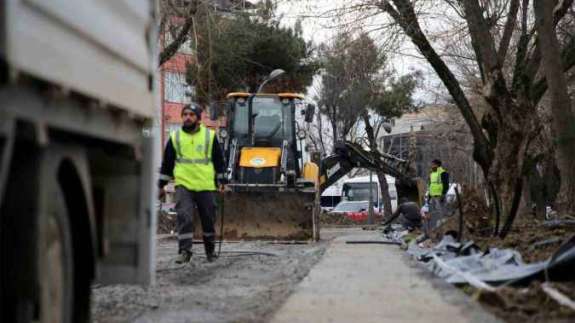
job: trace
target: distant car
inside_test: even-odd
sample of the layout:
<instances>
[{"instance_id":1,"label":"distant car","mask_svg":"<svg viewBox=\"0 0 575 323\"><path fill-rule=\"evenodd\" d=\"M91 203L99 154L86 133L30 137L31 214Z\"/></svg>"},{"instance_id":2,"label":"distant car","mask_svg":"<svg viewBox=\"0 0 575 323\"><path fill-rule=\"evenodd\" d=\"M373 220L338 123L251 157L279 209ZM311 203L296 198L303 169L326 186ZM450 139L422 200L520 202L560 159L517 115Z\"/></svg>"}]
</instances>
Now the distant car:
<instances>
[{"instance_id":1,"label":"distant car","mask_svg":"<svg viewBox=\"0 0 575 323\"><path fill-rule=\"evenodd\" d=\"M368 218L368 213L369 201L342 201L328 214L342 214L350 219L355 222L365 222ZM377 213L375 209L374 207L374 212Z\"/></svg>"}]
</instances>

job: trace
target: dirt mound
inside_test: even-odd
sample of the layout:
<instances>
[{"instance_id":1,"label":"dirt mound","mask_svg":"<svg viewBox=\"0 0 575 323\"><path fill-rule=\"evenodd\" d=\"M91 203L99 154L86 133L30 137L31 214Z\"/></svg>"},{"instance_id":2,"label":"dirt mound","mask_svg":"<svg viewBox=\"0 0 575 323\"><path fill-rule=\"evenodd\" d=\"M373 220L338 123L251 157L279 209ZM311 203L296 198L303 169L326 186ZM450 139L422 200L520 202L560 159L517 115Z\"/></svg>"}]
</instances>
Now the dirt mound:
<instances>
[{"instance_id":1,"label":"dirt mound","mask_svg":"<svg viewBox=\"0 0 575 323\"><path fill-rule=\"evenodd\" d=\"M553 254L561 243L575 233L575 227L564 225L548 226L542 219L538 219L529 213L518 214L513 226L506 238L493 237L494 221L480 191L464 187L464 192L462 196L463 220L463 240L472 240L483 249L490 247L505 248L511 248L520 252L526 262L534 262L547 259ZM450 231L459 232L459 211L456 210L437 231L436 238L440 239L445 233ZM456 202L451 208L457 208Z\"/></svg>"},{"instance_id":2,"label":"dirt mound","mask_svg":"<svg viewBox=\"0 0 575 323\"><path fill-rule=\"evenodd\" d=\"M461 200L464 218L463 221L464 239L469 240L475 240L478 238L489 237L493 230L493 225L490 216L489 209L485 202L485 199L480 190L463 187L462 200ZM439 239L448 231L459 231L459 210L457 200L446 207L452 211L447 213L452 214L440 228L438 228L438 234L435 236Z\"/></svg>"},{"instance_id":3,"label":"dirt mound","mask_svg":"<svg viewBox=\"0 0 575 323\"><path fill-rule=\"evenodd\" d=\"M364 225L368 224L367 219L355 220L350 217L343 214L337 214L322 212L320 216L320 225L343 225L347 226L354 225ZM381 215L375 214L374 217L374 223L381 223L382 219Z\"/></svg>"},{"instance_id":4,"label":"dirt mound","mask_svg":"<svg viewBox=\"0 0 575 323\"><path fill-rule=\"evenodd\" d=\"M465 188L462 197L463 219L463 240L472 240L483 250L490 248L509 248L517 250L522 256L524 261L530 263L546 260L556 252L560 245L575 233L575 226L562 225L560 221L557 225L550 225L542 219L538 219L529 213L519 213L511 230L504 240L493 236L494 221L480 191ZM575 321L575 311L559 304L548 295L541 287L541 282L532 282L527 288L499 287L496 292L475 291L475 297L488 309L509 322L546 322L550 321L569 322ZM455 211L437 231L434 237L440 239L447 231L459 232L459 213L456 202L452 207ZM575 299L575 282L563 283L552 283L552 286L572 299ZM472 291L471 287L464 287L465 290Z\"/></svg>"},{"instance_id":5,"label":"dirt mound","mask_svg":"<svg viewBox=\"0 0 575 323\"><path fill-rule=\"evenodd\" d=\"M572 322L575 318L575 310L560 305L546 293L542 288L542 284L538 282L533 282L528 288L518 288L504 287L499 289L495 292L477 292L476 297L485 307L508 322L547 322L551 321L568 322ZM575 298L575 283L550 283L550 286L574 300Z\"/></svg>"}]
</instances>

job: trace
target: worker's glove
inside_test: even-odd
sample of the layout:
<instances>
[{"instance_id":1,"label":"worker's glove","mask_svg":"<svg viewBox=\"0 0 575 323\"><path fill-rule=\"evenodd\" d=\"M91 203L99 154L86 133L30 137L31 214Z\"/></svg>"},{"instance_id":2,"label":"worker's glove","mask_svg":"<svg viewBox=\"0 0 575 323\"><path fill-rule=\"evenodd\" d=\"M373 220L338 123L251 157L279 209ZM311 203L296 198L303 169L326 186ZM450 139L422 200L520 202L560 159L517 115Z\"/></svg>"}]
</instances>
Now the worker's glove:
<instances>
[{"instance_id":1,"label":"worker's glove","mask_svg":"<svg viewBox=\"0 0 575 323\"><path fill-rule=\"evenodd\" d=\"M440 202L443 203L444 203L446 199L445 195L442 195L440 198Z\"/></svg>"}]
</instances>

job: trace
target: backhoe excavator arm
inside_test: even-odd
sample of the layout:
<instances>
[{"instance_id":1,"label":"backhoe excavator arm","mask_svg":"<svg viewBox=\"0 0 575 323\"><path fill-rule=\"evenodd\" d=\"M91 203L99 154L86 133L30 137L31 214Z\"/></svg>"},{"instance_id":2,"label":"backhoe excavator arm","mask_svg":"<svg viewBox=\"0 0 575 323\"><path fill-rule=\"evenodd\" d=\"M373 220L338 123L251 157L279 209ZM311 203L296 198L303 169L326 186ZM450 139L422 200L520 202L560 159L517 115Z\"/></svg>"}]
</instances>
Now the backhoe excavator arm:
<instances>
[{"instance_id":1,"label":"backhoe excavator arm","mask_svg":"<svg viewBox=\"0 0 575 323\"><path fill-rule=\"evenodd\" d=\"M409 162L391 155L374 151L366 151L360 145L350 142L340 142L335 144L335 154L322 159L320 163L320 191L322 192L340 179L348 173L355 167L368 169L377 172L382 171L386 174L395 177L397 190L399 197L405 196L417 202L421 203L422 197L423 182L415 177L409 166Z\"/></svg>"}]
</instances>

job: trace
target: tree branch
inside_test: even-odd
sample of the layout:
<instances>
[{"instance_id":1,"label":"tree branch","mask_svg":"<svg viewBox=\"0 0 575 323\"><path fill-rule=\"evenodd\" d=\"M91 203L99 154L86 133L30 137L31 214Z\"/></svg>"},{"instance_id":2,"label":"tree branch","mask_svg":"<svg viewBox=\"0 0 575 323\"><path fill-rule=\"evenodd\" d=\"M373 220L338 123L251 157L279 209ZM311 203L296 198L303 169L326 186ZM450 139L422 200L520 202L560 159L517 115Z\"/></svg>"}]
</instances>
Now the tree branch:
<instances>
[{"instance_id":1,"label":"tree branch","mask_svg":"<svg viewBox=\"0 0 575 323\"><path fill-rule=\"evenodd\" d=\"M458 81L445 63L439 56L430 43L420 28L412 3L407 0L393 0L397 10L387 1L378 2L377 6L392 17L400 26L411 39L414 44L435 70L456 103L462 115L469 127L475 141L474 150L474 158L481 166L486 173L489 169L493 155L490 145L482 130L480 125Z\"/></svg>"},{"instance_id":2,"label":"tree branch","mask_svg":"<svg viewBox=\"0 0 575 323\"><path fill-rule=\"evenodd\" d=\"M499 68L500 66L495 48L494 40L489 30L490 30L489 25L482 14L483 11L480 6L477 0L467 0L463 2L465 13L465 18L469 27L472 43L477 55L483 58L481 62L486 72L490 73L494 70Z\"/></svg>"},{"instance_id":3,"label":"tree branch","mask_svg":"<svg viewBox=\"0 0 575 323\"><path fill-rule=\"evenodd\" d=\"M561 53L561 59L563 68L563 72L566 73L570 70L575 66L575 39L572 38L570 42L565 46ZM547 79L543 77L534 83L532 94L532 100L536 106L541 100L545 94L548 88Z\"/></svg>"},{"instance_id":4,"label":"tree branch","mask_svg":"<svg viewBox=\"0 0 575 323\"><path fill-rule=\"evenodd\" d=\"M572 5L574 0L558 0L560 1L559 6L555 8L554 13L554 26L556 26L560 21L567 13L569 9Z\"/></svg>"},{"instance_id":5,"label":"tree branch","mask_svg":"<svg viewBox=\"0 0 575 323\"><path fill-rule=\"evenodd\" d=\"M167 46L163 49L159 56L159 66L161 66L173 56L178 51L181 46L187 39L189 33L194 23L194 17L197 10L197 3L195 2L190 6L190 10L188 12L187 17L179 32L173 42Z\"/></svg>"},{"instance_id":6,"label":"tree branch","mask_svg":"<svg viewBox=\"0 0 575 323\"><path fill-rule=\"evenodd\" d=\"M525 45L524 54L525 59L524 68L523 72L524 74L523 78L525 83L532 83L536 75L539 70L541 63L541 52L537 46L532 52L532 56L527 59L527 52L528 42L532 39L536 29L533 29ZM572 5L574 0L564 0L555 8L554 15L554 26L556 26L565 16ZM543 90L540 87L537 91ZM537 44L538 39L534 40ZM524 19L527 19L526 14ZM538 95L534 96L537 97Z\"/></svg>"},{"instance_id":7,"label":"tree branch","mask_svg":"<svg viewBox=\"0 0 575 323\"><path fill-rule=\"evenodd\" d=\"M512 81L512 91L515 92L519 89L521 85L526 83L526 67L528 45L531 39L531 34L527 34L528 12L529 4L529 0L523 0L522 3L521 34L517 47L516 58L513 76Z\"/></svg>"},{"instance_id":8,"label":"tree branch","mask_svg":"<svg viewBox=\"0 0 575 323\"><path fill-rule=\"evenodd\" d=\"M503 35L500 44L498 52L498 58L499 64L503 65L510 43L514 30L516 26L517 19L517 15L519 8L519 0L511 0L510 6L509 13L504 29Z\"/></svg>"}]
</instances>

